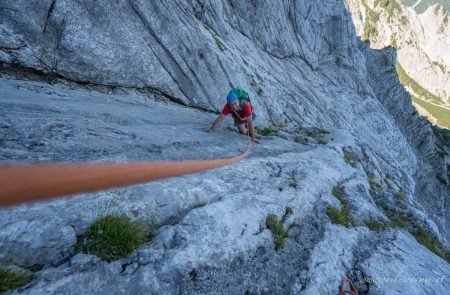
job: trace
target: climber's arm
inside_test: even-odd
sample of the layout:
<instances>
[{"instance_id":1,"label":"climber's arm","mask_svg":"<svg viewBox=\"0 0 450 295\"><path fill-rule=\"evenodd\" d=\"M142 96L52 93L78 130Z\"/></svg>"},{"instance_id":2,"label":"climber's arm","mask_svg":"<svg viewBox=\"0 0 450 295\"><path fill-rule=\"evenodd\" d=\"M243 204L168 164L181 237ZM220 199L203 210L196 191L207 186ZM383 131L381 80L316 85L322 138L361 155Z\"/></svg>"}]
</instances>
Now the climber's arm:
<instances>
[{"instance_id":1,"label":"climber's arm","mask_svg":"<svg viewBox=\"0 0 450 295\"><path fill-rule=\"evenodd\" d=\"M206 132L211 132L224 120L226 116L222 114L220 114L216 119L212 126L210 128L206 129Z\"/></svg>"}]
</instances>

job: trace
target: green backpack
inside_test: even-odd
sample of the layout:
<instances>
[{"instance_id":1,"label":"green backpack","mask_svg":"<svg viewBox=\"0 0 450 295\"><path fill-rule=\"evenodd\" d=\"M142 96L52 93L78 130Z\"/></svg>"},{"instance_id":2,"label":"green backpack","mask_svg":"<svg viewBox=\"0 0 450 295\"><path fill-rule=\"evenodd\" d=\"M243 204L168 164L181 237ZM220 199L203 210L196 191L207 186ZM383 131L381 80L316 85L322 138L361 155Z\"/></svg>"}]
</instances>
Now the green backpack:
<instances>
[{"instance_id":1,"label":"green backpack","mask_svg":"<svg viewBox=\"0 0 450 295\"><path fill-rule=\"evenodd\" d=\"M250 99L250 98L247 92L239 88L232 88L229 93L235 93L238 97L240 105L241 108L244 102L248 102L252 108L253 109Z\"/></svg>"}]
</instances>

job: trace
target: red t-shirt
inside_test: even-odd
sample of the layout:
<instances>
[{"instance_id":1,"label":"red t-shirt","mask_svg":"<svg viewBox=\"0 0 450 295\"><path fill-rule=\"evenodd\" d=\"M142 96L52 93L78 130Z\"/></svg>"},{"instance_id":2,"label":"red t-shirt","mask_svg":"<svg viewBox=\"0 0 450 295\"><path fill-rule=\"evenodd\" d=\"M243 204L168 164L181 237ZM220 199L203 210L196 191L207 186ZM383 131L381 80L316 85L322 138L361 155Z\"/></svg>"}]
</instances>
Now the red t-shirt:
<instances>
[{"instance_id":1,"label":"red t-shirt","mask_svg":"<svg viewBox=\"0 0 450 295\"><path fill-rule=\"evenodd\" d=\"M252 110L250 105L246 102L244 102L240 111L236 112L238 114L236 114L233 112L231 112L231 108L229 104L228 103L223 107L222 114L226 116L227 115L231 113L235 122L238 123L246 122L248 117L252 115Z\"/></svg>"}]
</instances>

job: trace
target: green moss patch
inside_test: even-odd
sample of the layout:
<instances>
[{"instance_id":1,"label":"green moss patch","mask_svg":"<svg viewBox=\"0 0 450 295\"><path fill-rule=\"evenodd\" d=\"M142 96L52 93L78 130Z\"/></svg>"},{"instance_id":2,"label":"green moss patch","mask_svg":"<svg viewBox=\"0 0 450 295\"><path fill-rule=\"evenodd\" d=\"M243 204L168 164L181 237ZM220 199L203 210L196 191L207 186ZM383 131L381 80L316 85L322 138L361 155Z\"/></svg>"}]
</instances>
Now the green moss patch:
<instances>
[{"instance_id":1,"label":"green moss patch","mask_svg":"<svg viewBox=\"0 0 450 295\"><path fill-rule=\"evenodd\" d=\"M344 199L344 187L339 185L332 187L332 195L338 199L342 202Z\"/></svg>"},{"instance_id":2,"label":"green moss patch","mask_svg":"<svg viewBox=\"0 0 450 295\"><path fill-rule=\"evenodd\" d=\"M328 207L327 210L327 214L334 224L339 224L344 226L345 227L349 228L350 226L350 221L348 209L344 207L340 209L332 207Z\"/></svg>"},{"instance_id":3,"label":"green moss patch","mask_svg":"<svg viewBox=\"0 0 450 295\"><path fill-rule=\"evenodd\" d=\"M378 221L376 220L365 220L364 223L369 229L369 230L374 231L380 231L385 229L386 228L386 224Z\"/></svg>"},{"instance_id":4,"label":"green moss patch","mask_svg":"<svg viewBox=\"0 0 450 295\"><path fill-rule=\"evenodd\" d=\"M391 44L393 48L398 49L397 38L397 33L392 33L391 38Z\"/></svg>"},{"instance_id":5,"label":"green moss patch","mask_svg":"<svg viewBox=\"0 0 450 295\"><path fill-rule=\"evenodd\" d=\"M377 0L374 6L377 6L378 4L387 11L388 17L388 22L390 22L390 20L392 17L394 13L394 10L398 10L400 12L402 11L401 6L395 1L397 0Z\"/></svg>"},{"instance_id":6,"label":"green moss patch","mask_svg":"<svg viewBox=\"0 0 450 295\"><path fill-rule=\"evenodd\" d=\"M349 227L351 226L350 219L350 214L347 201L344 197L344 187L339 185L333 187L332 191L332 195L338 199L340 199L339 200L341 204L341 208L340 209L332 207L328 207L327 210L327 214L334 224L339 224L344 226L348 228Z\"/></svg>"},{"instance_id":7,"label":"green moss patch","mask_svg":"<svg viewBox=\"0 0 450 295\"><path fill-rule=\"evenodd\" d=\"M131 222L126 218L112 215L108 215L97 220L89 227L83 239L83 244L80 246L83 252L91 253L97 255L100 259L110 261L119 259L127 256L141 244L149 240L150 238L148 234L139 226Z\"/></svg>"},{"instance_id":8,"label":"green moss patch","mask_svg":"<svg viewBox=\"0 0 450 295\"><path fill-rule=\"evenodd\" d=\"M396 216L398 217L391 218L391 226L395 228L405 228L407 226L407 222L408 222L406 218L405 217L400 215L401 216Z\"/></svg>"},{"instance_id":9,"label":"green moss patch","mask_svg":"<svg viewBox=\"0 0 450 295\"><path fill-rule=\"evenodd\" d=\"M373 36L379 35L378 34L377 27L377 23L379 19L379 13L369 8L367 4L363 1L362 2L363 6L364 5L366 13L365 17L364 28L364 33L362 39L363 41L368 40Z\"/></svg>"},{"instance_id":10,"label":"green moss patch","mask_svg":"<svg viewBox=\"0 0 450 295\"><path fill-rule=\"evenodd\" d=\"M215 41L216 45L220 51L225 51L225 47L224 45L217 34L216 34L210 26L206 24L204 24L205 29L208 30Z\"/></svg>"},{"instance_id":11,"label":"green moss patch","mask_svg":"<svg viewBox=\"0 0 450 295\"><path fill-rule=\"evenodd\" d=\"M450 263L450 252L445 250L443 246L439 240L435 237L426 231L422 228L418 228L413 234L418 243L422 244L424 246L434 253L442 258L448 262L446 263Z\"/></svg>"},{"instance_id":12,"label":"green moss patch","mask_svg":"<svg viewBox=\"0 0 450 295\"><path fill-rule=\"evenodd\" d=\"M343 150L344 158L345 162L351 166L356 168L357 162L354 158L352 152L344 148Z\"/></svg>"},{"instance_id":13,"label":"green moss patch","mask_svg":"<svg viewBox=\"0 0 450 295\"><path fill-rule=\"evenodd\" d=\"M406 196L403 190L399 190L401 191L396 192L395 191L393 195L396 200L400 201L404 201L406 198Z\"/></svg>"},{"instance_id":14,"label":"green moss patch","mask_svg":"<svg viewBox=\"0 0 450 295\"><path fill-rule=\"evenodd\" d=\"M264 128L260 130L258 130L258 134L262 136L268 136L270 135L275 131L271 129L266 127L267 128Z\"/></svg>"},{"instance_id":15,"label":"green moss patch","mask_svg":"<svg viewBox=\"0 0 450 295\"><path fill-rule=\"evenodd\" d=\"M271 230L274 240L275 245L275 249L278 250L284 248L285 240L287 236L287 231L284 227L282 223L278 218L277 216L273 214L269 214L266 219L266 224L267 228Z\"/></svg>"},{"instance_id":16,"label":"green moss patch","mask_svg":"<svg viewBox=\"0 0 450 295\"><path fill-rule=\"evenodd\" d=\"M368 182L370 186L369 193L373 196L375 195L377 191L381 190L383 188L382 184L378 183L375 179L375 176L373 174L369 174L368 177Z\"/></svg>"},{"instance_id":17,"label":"green moss patch","mask_svg":"<svg viewBox=\"0 0 450 295\"><path fill-rule=\"evenodd\" d=\"M26 284L31 281L31 276L27 275L27 274L14 271L8 269L4 267L0 266L0 293L18 288Z\"/></svg>"}]
</instances>

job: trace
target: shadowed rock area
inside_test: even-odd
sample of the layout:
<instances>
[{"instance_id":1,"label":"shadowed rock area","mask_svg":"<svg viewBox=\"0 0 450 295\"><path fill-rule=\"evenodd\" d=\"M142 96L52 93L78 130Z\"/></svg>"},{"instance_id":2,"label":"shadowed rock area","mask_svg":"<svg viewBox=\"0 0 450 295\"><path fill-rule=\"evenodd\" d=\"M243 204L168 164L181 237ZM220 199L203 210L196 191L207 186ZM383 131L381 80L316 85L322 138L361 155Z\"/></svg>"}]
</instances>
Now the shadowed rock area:
<instances>
[{"instance_id":1,"label":"shadowed rock area","mask_svg":"<svg viewBox=\"0 0 450 295\"><path fill-rule=\"evenodd\" d=\"M411 108L411 99L398 81L395 70L396 56L394 49L374 50L357 39L351 18L342 1L263 1L258 3L239 1L95 1L20 1L0 4L0 89L0 158L2 162L187 160L224 158L237 155L247 147L247 139L237 133L229 120L211 134L204 132L223 106L228 88L239 86L250 92L259 126L277 130L253 147L249 156L235 165L177 178L0 210L0 263L34 270L32 282L12 292L23 294L59 293L76 294L181 294L335 294L342 275L354 280L361 294L423 294L444 293L450 287L448 262L416 241L418 228L440 241L444 248L449 246L449 208L448 147L434 135L431 126ZM111 213L125 216L153 231L153 239L142 245L128 257L109 263L77 250L76 242L97 217ZM288 232L284 248L276 251L271 231L265 226L268 214L279 216ZM350 227L332 223L328 207L348 208ZM434 282L410 283L410 278L428 278ZM342 195L334 193L335 187L342 187ZM369 220L381 225L375 231ZM397 278L395 283L382 277Z\"/></svg>"}]
</instances>

